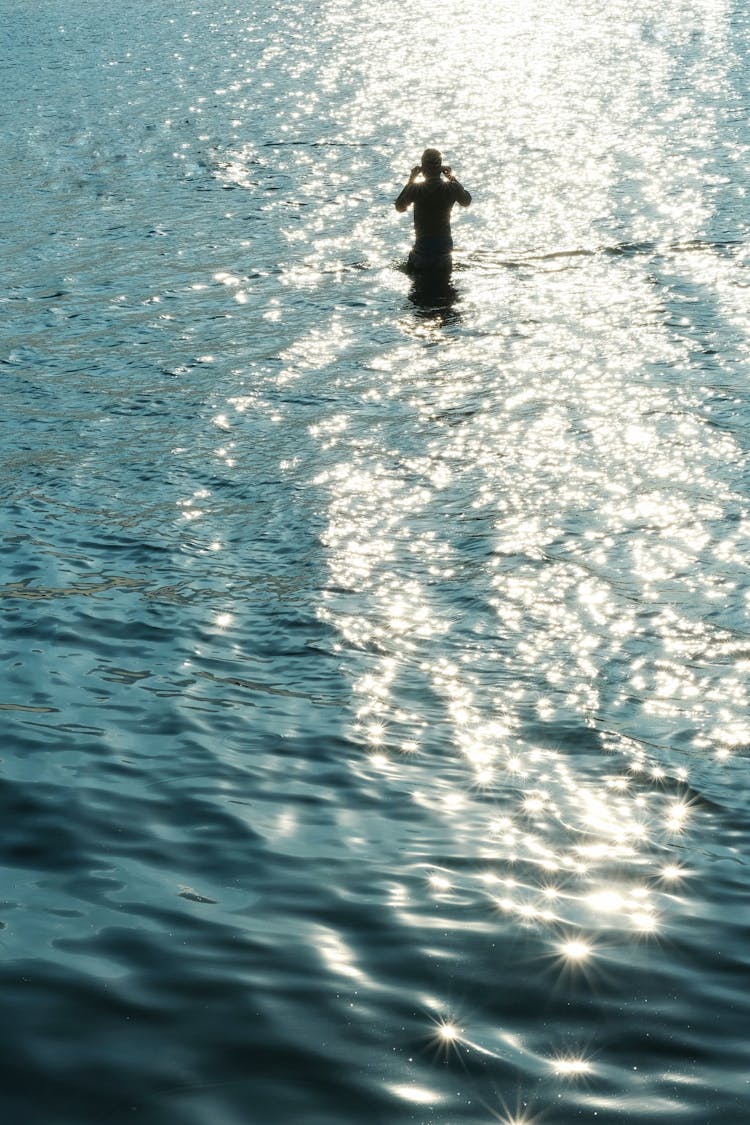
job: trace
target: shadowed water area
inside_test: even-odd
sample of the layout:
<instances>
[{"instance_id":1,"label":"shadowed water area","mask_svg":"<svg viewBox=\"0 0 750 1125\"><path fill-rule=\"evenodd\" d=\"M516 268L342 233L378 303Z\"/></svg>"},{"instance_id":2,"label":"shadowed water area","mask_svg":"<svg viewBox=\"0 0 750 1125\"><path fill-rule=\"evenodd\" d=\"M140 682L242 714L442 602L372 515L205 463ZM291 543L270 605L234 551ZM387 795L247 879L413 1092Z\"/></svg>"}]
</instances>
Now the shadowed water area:
<instances>
[{"instance_id":1,"label":"shadowed water area","mask_svg":"<svg viewBox=\"0 0 750 1125\"><path fill-rule=\"evenodd\" d=\"M750 607L749 15L740 0L536 0L207 2L0 0L3 66L0 336L2 543L0 847L1 1118L26 1125L700 1125L745 1125L750 1117L749 707ZM392 203L425 145L438 144L474 200L455 220L451 286L418 288L403 271L412 228Z\"/></svg>"}]
</instances>

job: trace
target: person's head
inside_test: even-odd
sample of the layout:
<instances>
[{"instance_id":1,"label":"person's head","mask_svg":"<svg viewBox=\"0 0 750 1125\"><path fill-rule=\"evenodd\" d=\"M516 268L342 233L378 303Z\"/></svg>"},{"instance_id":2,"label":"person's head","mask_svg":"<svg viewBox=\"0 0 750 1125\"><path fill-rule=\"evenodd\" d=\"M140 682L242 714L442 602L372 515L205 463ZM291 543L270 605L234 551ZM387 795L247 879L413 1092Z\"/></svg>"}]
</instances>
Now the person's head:
<instances>
[{"instance_id":1,"label":"person's head","mask_svg":"<svg viewBox=\"0 0 750 1125\"><path fill-rule=\"evenodd\" d=\"M427 148L423 153L421 159L421 165L423 173L426 177L435 176L439 176L442 169L442 155L436 148Z\"/></svg>"}]
</instances>

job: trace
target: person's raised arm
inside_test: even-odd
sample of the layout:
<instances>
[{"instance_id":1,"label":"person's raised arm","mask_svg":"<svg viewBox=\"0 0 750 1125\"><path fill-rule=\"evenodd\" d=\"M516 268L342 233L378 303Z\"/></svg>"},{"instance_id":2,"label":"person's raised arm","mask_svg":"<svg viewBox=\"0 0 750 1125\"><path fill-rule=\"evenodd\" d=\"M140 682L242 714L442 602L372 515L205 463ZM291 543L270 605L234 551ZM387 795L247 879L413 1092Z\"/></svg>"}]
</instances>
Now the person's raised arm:
<instances>
[{"instance_id":1,"label":"person's raised arm","mask_svg":"<svg viewBox=\"0 0 750 1125\"><path fill-rule=\"evenodd\" d=\"M402 212L406 211L409 205L412 201L409 195L408 189L415 181L417 177L421 172L421 166L414 166L411 171L409 179L397 198L394 205L397 211Z\"/></svg>"},{"instance_id":2,"label":"person's raised arm","mask_svg":"<svg viewBox=\"0 0 750 1125\"><path fill-rule=\"evenodd\" d=\"M444 167L442 170L446 178L451 184L455 185L454 189L456 202L465 207L469 206L472 198L471 195L460 183L450 167Z\"/></svg>"}]
</instances>

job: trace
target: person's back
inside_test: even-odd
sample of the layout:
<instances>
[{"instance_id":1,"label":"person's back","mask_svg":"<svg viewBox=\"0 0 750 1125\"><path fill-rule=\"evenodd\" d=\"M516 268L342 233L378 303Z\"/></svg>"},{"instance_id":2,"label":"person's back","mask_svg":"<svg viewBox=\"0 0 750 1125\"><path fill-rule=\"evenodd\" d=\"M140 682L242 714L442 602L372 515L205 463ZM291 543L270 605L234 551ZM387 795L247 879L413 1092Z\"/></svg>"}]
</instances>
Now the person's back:
<instances>
[{"instance_id":1,"label":"person's back","mask_svg":"<svg viewBox=\"0 0 750 1125\"><path fill-rule=\"evenodd\" d=\"M409 180L395 201L396 210L405 212L410 204L414 203L415 244L409 258L410 267L417 269L445 268L450 266L450 257L453 245L450 218L452 208L456 202L465 207L471 203L471 195L458 181L449 167L443 167L441 154L435 149L428 149L423 153L421 165L413 167ZM414 182L421 172L425 178L422 182Z\"/></svg>"},{"instance_id":2,"label":"person's back","mask_svg":"<svg viewBox=\"0 0 750 1125\"><path fill-rule=\"evenodd\" d=\"M456 180L451 181L443 180L439 174L412 185L412 198L414 205L414 225L417 238L440 235L451 236L450 216L453 205L457 202L467 207L471 197Z\"/></svg>"}]
</instances>

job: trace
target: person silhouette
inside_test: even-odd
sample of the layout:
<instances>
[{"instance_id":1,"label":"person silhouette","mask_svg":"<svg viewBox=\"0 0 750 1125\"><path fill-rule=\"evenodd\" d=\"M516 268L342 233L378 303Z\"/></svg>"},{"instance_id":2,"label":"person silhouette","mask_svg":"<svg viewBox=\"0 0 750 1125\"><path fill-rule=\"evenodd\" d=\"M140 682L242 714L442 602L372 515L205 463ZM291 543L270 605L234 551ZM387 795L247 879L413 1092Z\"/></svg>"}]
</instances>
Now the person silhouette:
<instances>
[{"instance_id":1,"label":"person silhouette","mask_svg":"<svg viewBox=\"0 0 750 1125\"><path fill-rule=\"evenodd\" d=\"M434 271L447 271L451 269L453 244L450 220L451 211L455 202L464 207L470 206L472 197L453 174L450 166L443 166L441 153L436 148L426 148L422 155L420 164L413 167L408 181L395 200L395 207L398 212L405 212L413 202L414 208L415 241L407 262L407 268L413 272Z\"/></svg>"}]
</instances>

